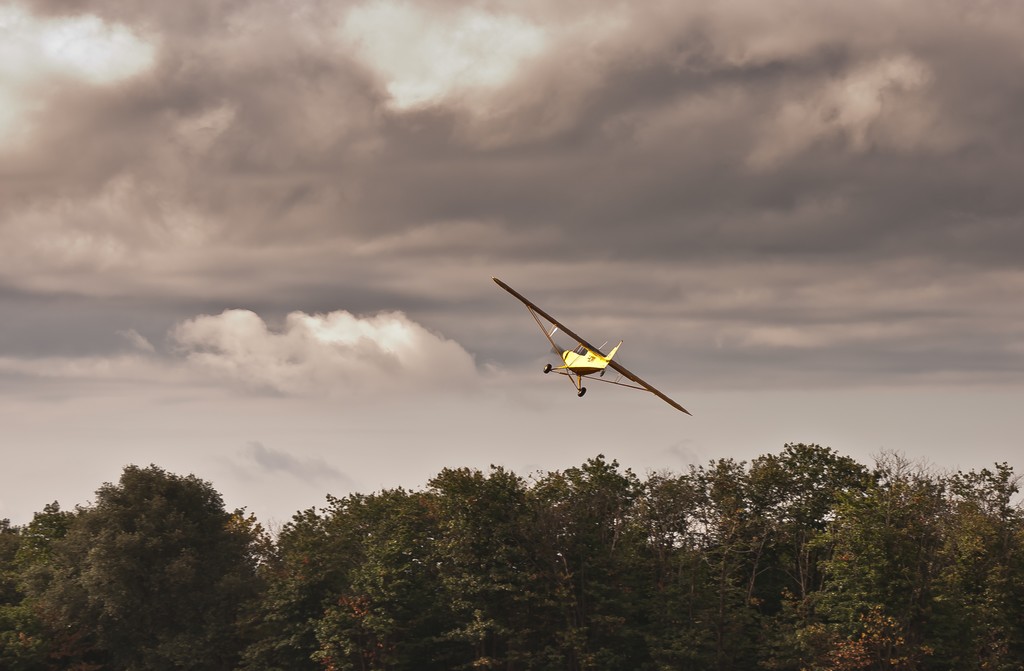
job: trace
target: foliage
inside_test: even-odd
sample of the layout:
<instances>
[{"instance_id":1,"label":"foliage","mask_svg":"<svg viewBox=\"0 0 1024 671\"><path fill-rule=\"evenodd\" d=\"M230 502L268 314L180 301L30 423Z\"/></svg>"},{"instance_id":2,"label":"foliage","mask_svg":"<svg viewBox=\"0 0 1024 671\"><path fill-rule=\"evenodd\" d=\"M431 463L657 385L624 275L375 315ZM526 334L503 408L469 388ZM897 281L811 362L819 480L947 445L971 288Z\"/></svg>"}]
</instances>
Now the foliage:
<instances>
[{"instance_id":1,"label":"foliage","mask_svg":"<svg viewBox=\"0 0 1024 671\"><path fill-rule=\"evenodd\" d=\"M968 473L936 474L893 454L882 454L871 469L820 445L792 444L746 463L722 458L680 473L654 473L642 478L599 455L580 466L525 479L504 469L444 469L419 492L400 489L328 499L325 508L300 511L272 541L251 515L227 511L211 484L156 468L127 467L118 483L101 486L94 506L67 511L51 503L23 527L0 521L0 667L11 671L175 668L311 670L500 669L505 671L631 669L920 670L1020 669L1024 653L1024 519L1019 502L1019 479L1007 463Z\"/></svg>"},{"instance_id":2,"label":"foliage","mask_svg":"<svg viewBox=\"0 0 1024 671\"><path fill-rule=\"evenodd\" d=\"M192 476L175 476L153 466L148 468L126 467L118 484L104 484L97 492L96 505L69 516L53 504L25 528L17 560L24 565L24 617L35 618L46 641L47 665L56 668L154 669L159 668L221 669L232 666L243 644L239 614L260 592L254 573L263 540L261 528L241 511L227 512L219 495L210 485Z\"/></svg>"}]
</instances>

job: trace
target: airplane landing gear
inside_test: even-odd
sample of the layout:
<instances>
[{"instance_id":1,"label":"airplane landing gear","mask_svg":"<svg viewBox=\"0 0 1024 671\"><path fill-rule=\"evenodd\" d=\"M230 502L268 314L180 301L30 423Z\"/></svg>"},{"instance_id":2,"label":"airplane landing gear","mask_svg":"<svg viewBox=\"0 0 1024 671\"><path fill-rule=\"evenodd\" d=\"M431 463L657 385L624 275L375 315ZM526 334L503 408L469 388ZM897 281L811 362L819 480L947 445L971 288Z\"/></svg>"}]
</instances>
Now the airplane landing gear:
<instances>
[{"instance_id":1,"label":"airplane landing gear","mask_svg":"<svg viewBox=\"0 0 1024 671\"><path fill-rule=\"evenodd\" d=\"M580 387L580 388L578 392L578 397L583 397L587 390L585 387Z\"/></svg>"},{"instance_id":2,"label":"airplane landing gear","mask_svg":"<svg viewBox=\"0 0 1024 671\"><path fill-rule=\"evenodd\" d=\"M543 369L543 373L546 374L550 373L552 369L552 365L547 363Z\"/></svg>"}]
</instances>

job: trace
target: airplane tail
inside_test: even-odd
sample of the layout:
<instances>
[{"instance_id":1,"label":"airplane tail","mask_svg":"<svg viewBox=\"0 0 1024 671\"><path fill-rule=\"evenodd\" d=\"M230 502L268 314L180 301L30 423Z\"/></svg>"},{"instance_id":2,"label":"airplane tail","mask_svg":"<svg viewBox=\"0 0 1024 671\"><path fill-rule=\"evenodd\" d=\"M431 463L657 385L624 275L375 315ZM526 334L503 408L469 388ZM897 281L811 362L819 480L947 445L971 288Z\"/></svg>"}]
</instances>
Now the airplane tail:
<instances>
[{"instance_id":1,"label":"airplane tail","mask_svg":"<svg viewBox=\"0 0 1024 671\"><path fill-rule=\"evenodd\" d=\"M607 355L607 360L610 361L614 356L621 345L623 341L620 341L616 346L611 349Z\"/></svg>"}]
</instances>

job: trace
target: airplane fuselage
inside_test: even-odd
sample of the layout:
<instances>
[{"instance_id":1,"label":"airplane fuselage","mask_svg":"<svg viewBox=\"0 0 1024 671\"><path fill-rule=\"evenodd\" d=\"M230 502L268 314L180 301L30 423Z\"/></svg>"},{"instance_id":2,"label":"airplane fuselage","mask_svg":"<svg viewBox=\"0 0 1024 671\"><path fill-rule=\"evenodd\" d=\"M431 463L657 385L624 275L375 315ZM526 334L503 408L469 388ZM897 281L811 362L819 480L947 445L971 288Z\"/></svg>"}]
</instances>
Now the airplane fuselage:
<instances>
[{"instance_id":1,"label":"airplane fuselage","mask_svg":"<svg viewBox=\"0 0 1024 671\"><path fill-rule=\"evenodd\" d=\"M577 375L588 375L602 371L607 367L607 362L591 352L581 354L570 350L562 352L562 358L564 362L564 366L558 367L568 370Z\"/></svg>"},{"instance_id":2,"label":"airplane fuselage","mask_svg":"<svg viewBox=\"0 0 1024 671\"><path fill-rule=\"evenodd\" d=\"M560 356L565 364L558 369L566 370L578 376L584 376L602 372L606 369L621 343L621 342L609 352L607 358L582 346L578 347L574 350L564 350Z\"/></svg>"}]
</instances>

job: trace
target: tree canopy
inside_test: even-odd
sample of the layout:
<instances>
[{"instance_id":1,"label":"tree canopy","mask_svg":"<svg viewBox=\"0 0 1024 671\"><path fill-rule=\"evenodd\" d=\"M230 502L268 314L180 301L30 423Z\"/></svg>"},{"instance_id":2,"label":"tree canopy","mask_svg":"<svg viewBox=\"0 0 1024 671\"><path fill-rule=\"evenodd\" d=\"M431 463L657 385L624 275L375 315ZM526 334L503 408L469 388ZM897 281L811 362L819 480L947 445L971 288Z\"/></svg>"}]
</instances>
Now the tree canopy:
<instances>
[{"instance_id":1,"label":"tree canopy","mask_svg":"<svg viewBox=\"0 0 1024 671\"><path fill-rule=\"evenodd\" d=\"M397 489L327 498L324 507L297 512L273 539L243 510L227 511L214 486L194 476L174 475L156 467L126 466L118 482L100 486L94 504L69 511L50 503L23 527L0 521L0 669L23 670L76 669L424 670L439 669L565 670L636 669L912 670L1020 669L1024 654L1024 519L1019 500L1019 478L1007 463L976 471L938 474L887 453L869 467L819 445L791 444L746 463L723 458L676 473L652 473L642 478L601 454L576 467L525 478L504 469L445 468L419 490Z\"/></svg>"}]
</instances>

